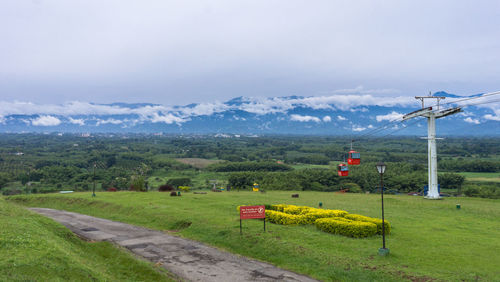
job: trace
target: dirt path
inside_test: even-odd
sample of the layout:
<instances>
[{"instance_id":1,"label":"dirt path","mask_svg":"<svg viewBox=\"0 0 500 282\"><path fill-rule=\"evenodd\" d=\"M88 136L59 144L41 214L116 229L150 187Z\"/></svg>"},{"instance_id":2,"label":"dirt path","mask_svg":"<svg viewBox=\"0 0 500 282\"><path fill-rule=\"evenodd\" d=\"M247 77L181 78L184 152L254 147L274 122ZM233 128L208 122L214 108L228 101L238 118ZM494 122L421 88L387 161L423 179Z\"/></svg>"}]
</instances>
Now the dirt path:
<instances>
[{"instance_id":1,"label":"dirt path","mask_svg":"<svg viewBox=\"0 0 500 282\"><path fill-rule=\"evenodd\" d=\"M156 263L160 263L165 268L179 277L192 281L317 281L308 277L278 268L269 264L239 256L204 245L198 242L169 235L162 232L113 221L65 211L42 208L31 208L31 210L60 222L81 237L96 241L108 241L126 248L136 254Z\"/></svg>"}]
</instances>

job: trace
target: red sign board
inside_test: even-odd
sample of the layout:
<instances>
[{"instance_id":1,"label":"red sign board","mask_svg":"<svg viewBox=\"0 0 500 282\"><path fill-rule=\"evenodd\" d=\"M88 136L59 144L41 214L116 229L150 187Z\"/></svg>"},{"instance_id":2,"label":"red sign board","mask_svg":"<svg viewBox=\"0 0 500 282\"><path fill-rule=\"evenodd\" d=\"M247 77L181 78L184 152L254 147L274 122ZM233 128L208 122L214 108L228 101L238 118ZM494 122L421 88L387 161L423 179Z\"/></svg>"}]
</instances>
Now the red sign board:
<instances>
[{"instance_id":1,"label":"red sign board","mask_svg":"<svg viewBox=\"0 0 500 282\"><path fill-rule=\"evenodd\" d=\"M259 206L240 206L240 219L250 219L265 218L265 208L264 204Z\"/></svg>"}]
</instances>

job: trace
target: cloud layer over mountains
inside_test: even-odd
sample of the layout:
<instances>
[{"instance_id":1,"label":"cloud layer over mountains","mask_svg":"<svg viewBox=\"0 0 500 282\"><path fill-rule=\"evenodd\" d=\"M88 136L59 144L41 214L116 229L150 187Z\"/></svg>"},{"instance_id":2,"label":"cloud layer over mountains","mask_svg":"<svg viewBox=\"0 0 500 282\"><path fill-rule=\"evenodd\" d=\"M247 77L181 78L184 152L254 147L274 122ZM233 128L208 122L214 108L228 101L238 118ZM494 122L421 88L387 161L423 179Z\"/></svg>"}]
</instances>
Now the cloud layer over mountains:
<instances>
[{"instance_id":1,"label":"cloud layer over mountains","mask_svg":"<svg viewBox=\"0 0 500 282\"><path fill-rule=\"evenodd\" d=\"M155 123L160 122L168 124L176 123L180 124L189 121L192 117L207 116L228 111L241 111L258 115L275 114L279 113L284 114L296 108L309 108L315 110L329 110L333 111L364 110L358 107L367 106L391 107L396 106L407 107L415 104L414 98L404 97L379 98L367 94L365 95L337 95L314 97L297 97L253 98L241 97L233 99L225 103L218 102L195 104L184 106L175 106L171 107L152 104L97 104L76 101L63 104L36 104L28 102L0 102L0 118L5 123L9 116L19 115L32 116L38 115L37 117L29 120L33 126L54 126L64 122L81 125L85 124L87 120L95 120L95 116L136 115L137 119L127 122L143 122L147 121ZM329 122L331 117L311 117L296 115L292 115L289 120L302 121ZM98 124L112 123L116 124L124 122L111 119L99 120ZM86 118L72 118L76 116L86 116Z\"/></svg>"},{"instance_id":2,"label":"cloud layer over mountains","mask_svg":"<svg viewBox=\"0 0 500 282\"><path fill-rule=\"evenodd\" d=\"M379 97L369 94L345 95L335 94L330 96L301 97L297 96L266 98L239 97L225 102L204 103L181 106L167 106L155 104L127 104L123 103L99 104L75 101L62 104L36 104L28 102L0 102L0 131L19 131L23 124L26 131L38 127L56 131L71 128L70 132L80 129L87 131L99 131L98 127L106 127L108 131L113 128L123 130L142 127L148 124L156 124L155 131L161 131L161 125L189 128L189 124L210 124L213 131L237 130L230 123L238 124L238 131L246 131L252 133L252 127L261 131L266 129L271 133L276 126L290 126L288 133L294 133L293 124L302 124L302 129L326 126L357 132L376 127L385 122L399 119L406 113L419 108L419 103L412 97ZM500 122L500 106L494 103L479 105L473 110L466 110L455 118L465 124L478 125L489 121ZM447 103L461 97L448 97ZM14 130L13 125L17 125Z\"/></svg>"}]
</instances>

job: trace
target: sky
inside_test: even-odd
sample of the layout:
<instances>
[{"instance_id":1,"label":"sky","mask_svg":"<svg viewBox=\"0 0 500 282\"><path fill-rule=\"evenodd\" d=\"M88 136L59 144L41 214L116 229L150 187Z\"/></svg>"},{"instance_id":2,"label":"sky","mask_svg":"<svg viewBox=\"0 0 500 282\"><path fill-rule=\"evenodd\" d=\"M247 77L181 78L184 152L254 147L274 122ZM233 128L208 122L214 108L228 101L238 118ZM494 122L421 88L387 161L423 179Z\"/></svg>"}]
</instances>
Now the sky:
<instances>
[{"instance_id":1,"label":"sky","mask_svg":"<svg viewBox=\"0 0 500 282\"><path fill-rule=\"evenodd\" d=\"M305 1L283 0L220 1L116 0L0 0L0 101L45 104L62 104L76 101L97 103L130 102L152 103L170 106L204 102L225 101L238 96L255 97L274 97L295 95L324 97L331 95L415 96L442 90L461 95L490 92L500 90L500 1L403 1Z\"/></svg>"}]
</instances>

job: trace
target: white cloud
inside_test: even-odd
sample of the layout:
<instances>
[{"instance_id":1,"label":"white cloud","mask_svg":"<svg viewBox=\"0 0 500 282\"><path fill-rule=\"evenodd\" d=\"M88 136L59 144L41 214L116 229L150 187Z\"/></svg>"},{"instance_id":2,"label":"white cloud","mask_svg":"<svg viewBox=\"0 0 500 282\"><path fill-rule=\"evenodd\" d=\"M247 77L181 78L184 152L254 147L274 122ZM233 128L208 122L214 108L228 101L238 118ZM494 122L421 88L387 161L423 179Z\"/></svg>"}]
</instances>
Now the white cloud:
<instances>
[{"instance_id":1,"label":"white cloud","mask_svg":"<svg viewBox=\"0 0 500 282\"><path fill-rule=\"evenodd\" d=\"M112 124L116 125L124 123L127 120L119 120L111 118L103 120L104 119L99 119L96 124L96 126L100 126L102 124Z\"/></svg>"},{"instance_id":2,"label":"white cloud","mask_svg":"<svg viewBox=\"0 0 500 282\"><path fill-rule=\"evenodd\" d=\"M388 107L395 106L407 106L415 104L414 100L410 97L391 97L387 99L372 96L367 94L361 95L338 95L311 97L298 97L252 98L242 98L239 103L231 104L226 104L218 102L212 103L203 103L192 106L188 106L168 107L160 105L148 105L136 107L124 105L106 105L75 101L58 105L54 104L37 104L29 102L22 102L16 101L12 102L0 101L0 116L7 117L11 115L40 115L63 116L65 117L83 115L103 116L110 115L127 115L134 114L146 120L152 118L157 120L159 116L164 116L173 115L179 118L176 122L195 116L216 114L225 111L236 111L238 110L259 115L281 113L285 114L289 111L299 107L306 107L314 109L366 111L365 106L375 105Z\"/></svg>"},{"instance_id":3,"label":"white cloud","mask_svg":"<svg viewBox=\"0 0 500 282\"><path fill-rule=\"evenodd\" d=\"M398 113L394 111L390 113L385 115L378 115L376 116L376 120L379 122L386 120L388 121L392 121L397 120L403 117L404 115L405 114Z\"/></svg>"},{"instance_id":4,"label":"white cloud","mask_svg":"<svg viewBox=\"0 0 500 282\"><path fill-rule=\"evenodd\" d=\"M72 124L76 124L81 126L85 125L85 123L84 119L74 119L70 117L69 117L68 121Z\"/></svg>"},{"instance_id":5,"label":"white cloud","mask_svg":"<svg viewBox=\"0 0 500 282\"><path fill-rule=\"evenodd\" d=\"M359 125L354 125L352 129L352 130L356 132L360 132L365 130L368 128L364 127L363 127Z\"/></svg>"},{"instance_id":6,"label":"white cloud","mask_svg":"<svg viewBox=\"0 0 500 282\"><path fill-rule=\"evenodd\" d=\"M209 115L213 115L211 114L222 112L230 108L229 107L229 106L219 102L215 102L217 103L204 103L198 104L193 107L184 107L180 110L184 116L194 116Z\"/></svg>"},{"instance_id":7,"label":"white cloud","mask_svg":"<svg viewBox=\"0 0 500 282\"><path fill-rule=\"evenodd\" d=\"M357 111L362 112L368 112L369 110L367 108L363 107L359 108L354 108L350 109L350 112L359 112Z\"/></svg>"},{"instance_id":8,"label":"white cloud","mask_svg":"<svg viewBox=\"0 0 500 282\"><path fill-rule=\"evenodd\" d=\"M339 121L343 121L347 120L345 117L338 115L337 118Z\"/></svg>"},{"instance_id":9,"label":"white cloud","mask_svg":"<svg viewBox=\"0 0 500 282\"><path fill-rule=\"evenodd\" d=\"M61 124L61 120L56 117L48 115L45 115L31 120L31 124L35 126L56 126L60 124Z\"/></svg>"},{"instance_id":10,"label":"white cloud","mask_svg":"<svg viewBox=\"0 0 500 282\"><path fill-rule=\"evenodd\" d=\"M240 110L260 115L280 113L285 113L290 110L294 108L294 101L297 99L286 99L277 97L275 98L248 98L243 101L243 104L233 106L232 109L236 110Z\"/></svg>"},{"instance_id":11,"label":"white cloud","mask_svg":"<svg viewBox=\"0 0 500 282\"><path fill-rule=\"evenodd\" d=\"M500 121L500 114L493 115L489 114L485 115L484 114L484 118L488 120L496 121Z\"/></svg>"},{"instance_id":12,"label":"white cloud","mask_svg":"<svg viewBox=\"0 0 500 282\"><path fill-rule=\"evenodd\" d=\"M494 114L487 114L482 117L485 119L495 121L500 121L500 106L498 103L496 104L481 105L485 108L489 108L493 113Z\"/></svg>"},{"instance_id":13,"label":"white cloud","mask_svg":"<svg viewBox=\"0 0 500 282\"><path fill-rule=\"evenodd\" d=\"M468 117L464 119L465 122L475 124L480 124L480 123L479 119L474 119L470 117Z\"/></svg>"},{"instance_id":14,"label":"white cloud","mask_svg":"<svg viewBox=\"0 0 500 282\"><path fill-rule=\"evenodd\" d=\"M457 116L467 117L474 116L474 113L466 111L461 112L457 113Z\"/></svg>"},{"instance_id":15,"label":"white cloud","mask_svg":"<svg viewBox=\"0 0 500 282\"><path fill-rule=\"evenodd\" d=\"M331 122L331 120L332 120L330 116L326 115L328 116L324 116L323 118L323 122Z\"/></svg>"},{"instance_id":16,"label":"white cloud","mask_svg":"<svg viewBox=\"0 0 500 282\"><path fill-rule=\"evenodd\" d=\"M290 117L290 120L294 121L303 122L318 122L316 123L322 122L320 121L322 120L317 117L310 116L306 115L305 116L294 114L293 113Z\"/></svg>"},{"instance_id":17,"label":"white cloud","mask_svg":"<svg viewBox=\"0 0 500 282\"><path fill-rule=\"evenodd\" d=\"M151 118L150 121L154 123L162 122L163 123L170 124L175 123L179 124L188 121L188 120L175 116L174 115L169 113L165 115L159 115L158 113L154 113Z\"/></svg>"}]
</instances>

